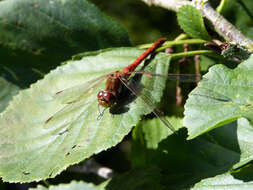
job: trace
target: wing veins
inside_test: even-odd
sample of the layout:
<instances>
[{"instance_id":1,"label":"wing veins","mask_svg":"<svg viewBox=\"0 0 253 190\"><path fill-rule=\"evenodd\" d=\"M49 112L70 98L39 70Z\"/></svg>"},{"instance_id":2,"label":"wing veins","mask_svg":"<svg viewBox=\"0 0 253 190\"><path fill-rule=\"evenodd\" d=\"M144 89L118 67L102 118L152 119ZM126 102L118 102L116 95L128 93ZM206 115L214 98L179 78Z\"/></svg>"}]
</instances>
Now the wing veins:
<instances>
[{"instance_id":1,"label":"wing veins","mask_svg":"<svg viewBox=\"0 0 253 190\"><path fill-rule=\"evenodd\" d=\"M202 80L206 81L208 79L203 78L201 75L189 74L166 74L168 75L159 74L148 72L141 71L137 71L133 73L138 74L147 75L147 77L157 76L160 77L164 77L168 79L169 80L171 80L183 82L200 82L198 81Z\"/></svg>"},{"instance_id":2,"label":"wing veins","mask_svg":"<svg viewBox=\"0 0 253 190\"><path fill-rule=\"evenodd\" d=\"M164 118L162 117L161 112L156 109L149 97L146 96L144 94L142 95L134 89L134 88L127 84L127 83L124 78L119 77L120 80L128 90L130 90L133 94L141 99L152 111L155 115L157 117L161 120L161 122L173 132L175 132L176 131L172 125ZM140 96L145 96L145 98L147 99L145 99Z\"/></svg>"},{"instance_id":3,"label":"wing veins","mask_svg":"<svg viewBox=\"0 0 253 190\"><path fill-rule=\"evenodd\" d=\"M64 93L63 92L72 88L80 86L85 84L94 83L83 92L82 93L82 94L72 101L65 103L63 104L67 104L65 106L60 109L56 112L50 117L45 121L45 124L49 123L52 119L64 111L70 106L72 106L76 103L80 101L86 94L87 96L87 92L92 88L93 88L99 84L100 84L100 82L104 80L107 75L102 75L104 76L101 76L92 80L88 81L87 82L83 84L77 85L73 87L68 88L62 91L60 91L60 93ZM60 94L57 91L56 95ZM74 106L73 109L75 108Z\"/></svg>"}]
</instances>

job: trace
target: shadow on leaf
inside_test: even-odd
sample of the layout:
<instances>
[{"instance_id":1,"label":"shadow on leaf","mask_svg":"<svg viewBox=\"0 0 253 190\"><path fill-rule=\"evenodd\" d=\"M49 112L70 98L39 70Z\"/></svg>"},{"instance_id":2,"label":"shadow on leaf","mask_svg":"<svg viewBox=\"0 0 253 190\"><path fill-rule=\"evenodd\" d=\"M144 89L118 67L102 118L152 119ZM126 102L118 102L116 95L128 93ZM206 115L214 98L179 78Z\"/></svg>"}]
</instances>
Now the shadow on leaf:
<instances>
[{"instance_id":1,"label":"shadow on leaf","mask_svg":"<svg viewBox=\"0 0 253 190\"><path fill-rule=\"evenodd\" d=\"M186 140L187 136L187 132L185 128L180 129L177 134L172 135L161 141L156 149L148 149L145 142L150 139L145 139L146 137L142 127L157 127L155 126L142 125L136 129L135 133L137 136L132 145L132 164L135 168L156 166L162 170L162 183L171 189L178 189L187 187L194 184L199 181L206 178L215 176L229 171L234 165L240 161L240 148L238 143L238 139L237 128L238 130L237 122L232 122L231 124L225 125L195 139L188 141Z\"/></svg>"}]
</instances>

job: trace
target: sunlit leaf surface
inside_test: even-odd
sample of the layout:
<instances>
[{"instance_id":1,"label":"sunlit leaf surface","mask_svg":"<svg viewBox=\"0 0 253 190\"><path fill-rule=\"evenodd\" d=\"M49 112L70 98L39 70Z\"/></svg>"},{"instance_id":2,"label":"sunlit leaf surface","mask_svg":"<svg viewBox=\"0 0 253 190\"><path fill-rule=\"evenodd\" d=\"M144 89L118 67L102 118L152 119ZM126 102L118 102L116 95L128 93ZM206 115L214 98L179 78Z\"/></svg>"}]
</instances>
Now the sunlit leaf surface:
<instances>
[{"instance_id":1,"label":"sunlit leaf surface","mask_svg":"<svg viewBox=\"0 0 253 190\"><path fill-rule=\"evenodd\" d=\"M191 92L185 106L185 112L184 125L188 128L189 134L189 139L193 138L199 135L218 127L231 122L241 117L245 117L250 121L252 121L253 117L253 55L250 58L242 63L235 69L229 69L223 65L219 65L213 66L205 76L206 80L201 81L196 89Z\"/></svg>"},{"instance_id":2,"label":"sunlit leaf surface","mask_svg":"<svg viewBox=\"0 0 253 190\"><path fill-rule=\"evenodd\" d=\"M231 174L227 173L228 174L224 174L216 176L211 178L205 179L198 183L192 188L189 189L192 190L211 190L209 189L216 190L248 190L253 188L253 182L245 182L242 180L237 179L232 176Z\"/></svg>"},{"instance_id":3,"label":"sunlit leaf surface","mask_svg":"<svg viewBox=\"0 0 253 190\"><path fill-rule=\"evenodd\" d=\"M177 19L180 26L184 31L185 32L192 37L197 38L209 40L210 38L205 28L205 27L202 15L200 11L194 7L189 5L185 5L180 8L179 9L177 13Z\"/></svg>"},{"instance_id":4,"label":"sunlit leaf surface","mask_svg":"<svg viewBox=\"0 0 253 190\"><path fill-rule=\"evenodd\" d=\"M122 98L122 102L113 109L107 109L101 119L97 119L99 113L97 101L97 95L98 91L105 88L104 83L99 83L95 86L86 82L121 68L127 65L137 58L144 51L133 48L119 48L117 49L109 49L101 51L86 53L84 57L71 61L48 74L44 79L39 81L28 89L21 91L19 95L14 98L10 105L1 116L0 121L0 174L4 181L19 182L37 181L46 178L55 176L72 164L78 163L94 154L102 151L114 146L121 141L124 136L128 134L134 125L140 120L142 115L152 112L143 102L140 98L133 99L131 93L127 93ZM143 76L134 77L142 94L152 98L154 104L161 99L166 79L161 77L151 77ZM143 65L138 68L157 73L167 74L170 56L162 53L155 56L147 66L143 68ZM79 97L81 100L71 104L66 104L74 100ZM61 93L55 94L65 89L69 89Z\"/></svg>"}]
</instances>

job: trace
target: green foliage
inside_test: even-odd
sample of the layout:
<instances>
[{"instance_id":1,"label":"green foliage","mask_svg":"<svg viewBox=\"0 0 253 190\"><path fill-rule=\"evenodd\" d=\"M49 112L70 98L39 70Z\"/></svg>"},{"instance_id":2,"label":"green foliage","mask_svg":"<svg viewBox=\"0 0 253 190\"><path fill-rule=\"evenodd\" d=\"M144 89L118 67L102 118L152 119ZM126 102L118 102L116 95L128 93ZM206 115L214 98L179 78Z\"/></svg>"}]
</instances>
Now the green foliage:
<instances>
[{"instance_id":1,"label":"green foliage","mask_svg":"<svg viewBox=\"0 0 253 190\"><path fill-rule=\"evenodd\" d=\"M0 112L1 112L7 107L9 102L12 98L12 97L18 93L19 89L18 87L14 85L2 78L0 78L0 90L1 88L0 95Z\"/></svg>"},{"instance_id":2,"label":"green foliage","mask_svg":"<svg viewBox=\"0 0 253 190\"><path fill-rule=\"evenodd\" d=\"M162 123L155 119L156 125L149 125L146 123L153 123L149 121L141 122L134 130L132 148L132 163L135 168L146 167L156 167L160 168L163 174L163 179L162 184L166 184L169 189L181 189L197 182L205 178L214 176L230 170L231 168L235 169L244 165L252 161L252 151L253 149L251 137L253 135L252 130L252 126L244 119L240 119L238 123L234 122L223 126L206 134L191 140L186 140L187 137L185 129L181 129L175 134L169 136L167 132L162 128ZM157 141L157 147L150 147L150 142L157 137L157 134L168 136ZM179 123L182 121L178 118L176 124L174 123L177 128L183 126ZM176 121L175 118L168 118L169 121ZM149 131L148 135L145 131Z\"/></svg>"},{"instance_id":3,"label":"green foliage","mask_svg":"<svg viewBox=\"0 0 253 190\"><path fill-rule=\"evenodd\" d=\"M253 26L252 24L253 20L252 16L253 14L252 9L253 11L253 1L243 0L227 0L227 3L225 3L225 6L222 12L223 15L232 23L243 33L247 36L253 39ZM246 6L248 11L250 11L250 14L244 9L242 5L239 1L242 1Z\"/></svg>"},{"instance_id":4,"label":"green foliage","mask_svg":"<svg viewBox=\"0 0 253 190\"><path fill-rule=\"evenodd\" d=\"M208 34L200 11L189 5L181 7L177 13L178 23L185 33L156 50L157 54L152 54L136 69L158 75L158 77L148 74L133 73L127 83L135 87L140 96L136 97L124 87L121 95L111 108L98 110L97 93L105 88L105 80L112 71L120 70L134 61L144 50L127 47L114 48L130 45L127 32L102 13L93 5L86 0L22 0L0 1L0 52L2 60L0 67L1 76L0 81L0 176L4 182L35 182L49 178L48 182L54 184L47 187L39 185L31 190L83 189L96 190L137 190L142 189L151 190L176 189L252 189L253 171L252 159L253 155L252 126L253 114L253 58L248 51L235 44L222 51L217 47L217 52L207 51L200 39L209 40L221 39L212 31ZM251 10L253 3L243 0L227 0L221 12L246 34L251 37L252 21ZM129 23L134 22L132 30L142 35L139 40L150 41L155 36L159 35L159 30L152 25L153 30L146 32L140 23L147 24L146 20L155 16L140 11L144 16L135 20L132 14L123 18ZM179 83L167 84L166 78L159 76L168 74L169 66L174 73L188 73L206 73L200 83L186 84ZM159 119L151 113L155 106L167 114ZM104 169L109 167L113 177L101 180ZM176 130L173 134L160 119L168 120ZM176 22L176 18L157 21L156 26L170 22ZM27 88L20 91L20 87L27 86L42 76L45 77ZM177 31L172 25L168 25L172 33L165 36L174 36ZM13 79L19 88L3 78ZM129 13L129 7L124 5L124 14ZM143 100L145 98L153 104L149 107ZM1 181L0 188L5 188L8 184ZM201 54L200 59L190 57ZM185 109L183 117L183 104L186 99ZM146 44L139 47L145 48L151 46ZM90 157L93 157L82 163L78 163ZM89 160L95 161L89 166ZM161 53L165 48L168 53ZM111 3L105 2L108 8ZM200 68L196 67L199 60ZM160 20L159 16L153 20ZM70 165L74 165L64 172Z\"/></svg>"},{"instance_id":5,"label":"green foliage","mask_svg":"<svg viewBox=\"0 0 253 190\"><path fill-rule=\"evenodd\" d=\"M191 139L206 132L223 125L231 122L239 118L244 117L252 121L252 104L253 98L251 94L253 93L252 85L253 77L252 79L253 73L252 67L253 61L253 55L249 59L242 63L235 69L229 69L223 65L216 65L212 67L206 75L204 75L204 80L200 82L197 88L192 91L187 102L185 106L185 112L184 125L188 127L189 133L189 139Z\"/></svg>"},{"instance_id":6,"label":"green foliage","mask_svg":"<svg viewBox=\"0 0 253 190\"><path fill-rule=\"evenodd\" d=\"M142 1L138 0L124 0L116 1L118 0L109 1L112 3L108 3L108 1L102 0L92 0L92 3L96 4L100 9L108 14L118 21L124 28L126 28L129 35L132 43L137 44L141 44L149 42L153 42L162 36L166 37L169 39L173 39L177 36L180 31L179 27L176 20L176 15L172 12L166 10L155 6L146 6ZM164 24L169 21L169 28L168 24Z\"/></svg>"},{"instance_id":7,"label":"green foliage","mask_svg":"<svg viewBox=\"0 0 253 190\"><path fill-rule=\"evenodd\" d=\"M89 50L95 50L109 47L130 45L127 32L109 18L104 15L92 4L85 0L56 0L52 1L46 0L14 0L10 1L0 1L0 50L1 60L0 71L9 74L10 78L22 86L26 86L32 82L34 82L41 76L34 72L33 69L38 69L43 72L47 72L59 64L59 63L68 59L73 55L77 53ZM17 78L13 78L5 68L17 74Z\"/></svg>"},{"instance_id":8,"label":"green foliage","mask_svg":"<svg viewBox=\"0 0 253 190\"><path fill-rule=\"evenodd\" d=\"M165 188L161 183L161 177L162 179L161 171L157 168L150 167L152 168L144 169L135 169L128 172L120 176L115 177L111 179L104 189L109 190L119 190L117 189L124 190L138 190L142 189L149 190L164 190Z\"/></svg>"},{"instance_id":9,"label":"green foliage","mask_svg":"<svg viewBox=\"0 0 253 190\"><path fill-rule=\"evenodd\" d=\"M73 60L51 72L43 79L32 85L29 89L20 91L19 95L14 98L10 105L1 116L0 121L0 132L1 136L0 155L0 173L4 181L19 182L37 181L46 178L55 176L70 165L77 163L94 154L102 151L114 146L121 141L123 137L129 133L132 127L140 120L142 115L150 113L152 110L148 108L140 98L130 100L126 99L126 103L119 104L115 114L111 114L109 109L106 110L102 118L98 120L98 116L97 93L105 87L104 82L95 85L89 81L98 77L122 68L130 63L144 51L133 48L119 48L87 53L79 60ZM165 84L166 78L159 77L151 78L143 76L138 83L144 86L147 90L142 92L144 96L153 97L156 102L160 100ZM167 73L170 60L170 56L166 54L161 53L154 58L145 69L152 72L163 74ZM67 103L75 100L80 97L80 101L70 104ZM66 90L59 94L55 94L61 90ZM18 159L19 164L16 163Z\"/></svg>"},{"instance_id":10,"label":"green foliage","mask_svg":"<svg viewBox=\"0 0 253 190\"><path fill-rule=\"evenodd\" d=\"M159 142L160 142L164 139L165 139L170 135L172 134L172 131L165 126L163 124L160 119L156 118L158 119L147 120L143 121L137 126L137 130L133 133L134 137L134 139L139 138L135 136L138 135L139 132L138 127L142 126L143 133L147 148L152 149L156 149L158 146ZM182 127L182 123L180 119L176 118L168 118L169 121L176 130L177 130Z\"/></svg>"},{"instance_id":11,"label":"green foliage","mask_svg":"<svg viewBox=\"0 0 253 190\"><path fill-rule=\"evenodd\" d=\"M253 187L253 182L245 182L241 180L235 179L232 175L228 174L223 174L215 177L210 178L203 180L195 185L193 188L189 188L192 190L210 190L208 189L217 190L225 190L229 188L231 190L236 190L240 189L241 190L245 190L252 189Z\"/></svg>"},{"instance_id":12,"label":"green foliage","mask_svg":"<svg viewBox=\"0 0 253 190\"><path fill-rule=\"evenodd\" d=\"M201 12L192 6L188 5L187 5L180 7L177 13L177 19L180 26L184 31L186 33L192 37L197 38L208 40L210 39L210 38L205 28L204 22L202 17Z\"/></svg>"},{"instance_id":13,"label":"green foliage","mask_svg":"<svg viewBox=\"0 0 253 190\"><path fill-rule=\"evenodd\" d=\"M208 69L212 66L216 64L216 61L213 59L209 57L203 55L201 56L200 57L200 65L201 71L205 72L209 70Z\"/></svg>"},{"instance_id":14,"label":"green foliage","mask_svg":"<svg viewBox=\"0 0 253 190\"><path fill-rule=\"evenodd\" d=\"M132 136L133 134L132 151L132 157L131 162L132 160L132 165L134 168L147 167L152 160L156 156L152 152L156 151L159 147L159 143L163 141L165 139L170 135L172 134L170 130L164 126L162 122L158 119L153 119L151 120L143 121L139 123L133 131ZM182 127L182 123L180 118L167 118L168 121L177 129L181 128Z\"/></svg>"},{"instance_id":15,"label":"green foliage","mask_svg":"<svg viewBox=\"0 0 253 190\"><path fill-rule=\"evenodd\" d=\"M103 184L98 186L94 185L91 183L86 183L79 181L81 182L73 181L71 183L67 184L53 185L48 188L40 185L35 188L29 188L29 190L82 190L80 189L85 190L104 190Z\"/></svg>"},{"instance_id":16,"label":"green foliage","mask_svg":"<svg viewBox=\"0 0 253 190\"><path fill-rule=\"evenodd\" d=\"M40 185L36 188L31 188L28 190L74 190L78 189L91 190L119 190L117 189L124 190L138 190L142 189L151 190L157 190L157 189L161 190L165 189L163 185L161 183L161 171L157 168L151 168L147 169L135 169L128 172L122 175L114 177L111 179L104 182L99 185L94 185L90 183L79 182L73 181L71 183L67 184L62 184L55 186L53 185L48 188L44 187Z\"/></svg>"}]
</instances>

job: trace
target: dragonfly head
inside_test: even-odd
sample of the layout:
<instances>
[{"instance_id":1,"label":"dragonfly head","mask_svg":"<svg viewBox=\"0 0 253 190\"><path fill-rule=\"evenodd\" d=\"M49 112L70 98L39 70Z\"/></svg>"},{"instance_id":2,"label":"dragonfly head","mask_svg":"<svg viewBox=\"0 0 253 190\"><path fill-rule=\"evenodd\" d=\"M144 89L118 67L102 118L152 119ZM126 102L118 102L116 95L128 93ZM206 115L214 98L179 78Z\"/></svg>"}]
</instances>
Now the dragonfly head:
<instances>
[{"instance_id":1,"label":"dragonfly head","mask_svg":"<svg viewBox=\"0 0 253 190\"><path fill-rule=\"evenodd\" d=\"M99 105L103 106L104 107L110 107L115 103L116 99L115 95L111 92L107 91L100 91L97 95L97 97Z\"/></svg>"}]
</instances>

